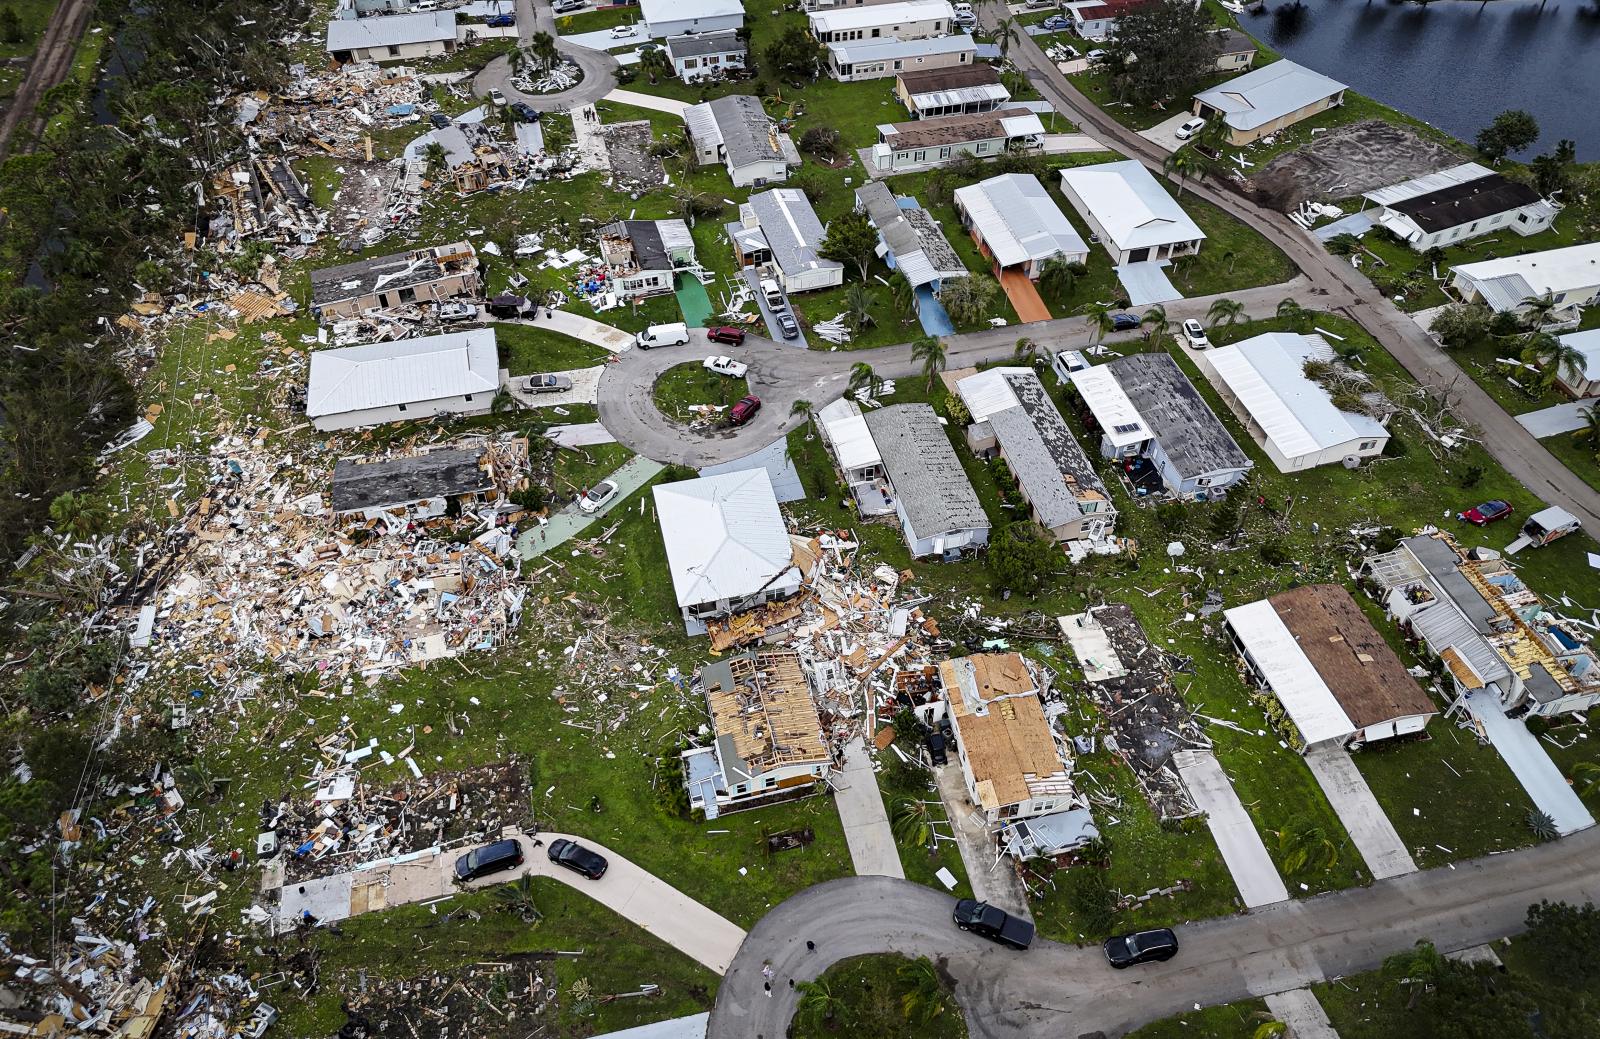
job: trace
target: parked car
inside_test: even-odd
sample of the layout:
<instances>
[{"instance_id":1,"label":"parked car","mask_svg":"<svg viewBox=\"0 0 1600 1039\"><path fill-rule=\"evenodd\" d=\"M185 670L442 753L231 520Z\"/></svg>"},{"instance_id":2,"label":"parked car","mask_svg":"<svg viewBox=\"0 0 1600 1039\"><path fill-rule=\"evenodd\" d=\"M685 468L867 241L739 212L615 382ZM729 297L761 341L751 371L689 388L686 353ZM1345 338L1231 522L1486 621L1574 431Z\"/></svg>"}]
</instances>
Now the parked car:
<instances>
[{"instance_id":1,"label":"parked car","mask_svg":"<svg viewBox=\"0 0 1600 1039\"><path fill-rule=\"evenodd\" d=\"M953 723L947 710L938 720L937 725L939 732L943 734L947 742L950 743L954 741Z\"/></svg>"},{"instance_id":2,"label":"parked car","mask_svg":"<svg viewBox=\"0 0 1600 1039\"><path fill-rule=\"evenodd\" d=\"M748 423L757 413L762 405L759 397L749 394L736 403L729 412L729 418L732 425L739 426Z\"/></svg>"},{"instance_id":3,"label":"parked car","mask_svg":"<svg viewBox=\"0 0 1600 1039\"><path fill-rule=\"evenodd\" d=\"M492 316L502 318L515 318L526 312L530 305L528 298L514 294L503 294L489 299L486 308Z\"/></svg>"},{"instance_id":4,"label":"parked car","mask_svg":"<svg viewBox=\"0 0 1600 1039\"><path fill-rule=\"evenodd\" d=\"M947 743L944 734L935 729L924 736L924 744L929 754L932 765L941 766L948 764L948 758L946 750Z\"/></svg>"},{"instance_id":5,"label":"parked car","mask_svg":"<svg viewBox=\"0 0 1600 1039\"><path fill-rule=\"evenodd\" d=\"M514 15L510 14L499 14L488 19L485 23L487 27L499 28L500 27L511 27L516 24Z\"/></svg>"},{"instance_id":6,"label":"parked car","mask_svg":"<svg viewBox=\"0 0 1600 1039\"><path fill-rule=\"evenodd\" d=\"M638 27L632 24L613 26L610 31L611 38L628 38L634 36Z\"/></svg>"},{"instance_id":7,"label":"parked car","mask_svg":"<svg viewBox=\"0 0 1600 1039\"><path fill-rule=\"evenodd\" d=\"M709 329L707 335L710 341L728 345L742 345L746 335L745 331L736 327L724 326Z\"/></svg>"},{"instance_id":8,"label":"parked car","mask_svg":"<svg viewBox=\"0 0 1600 1039\"><path fill-rule=\"evenodd\" d=\"M1042 22L1042 26L1047 30L1056 31L1067 29L1071 22L1063 15L1058 14L1056 15L1051 15Z\"/></svg>"},{"instance_id":9,"label":"parked car","mask_svg":"<svg viewBox=\"0 0 1600 1039\"><path fill-rule=\"evenodd\" d=\"M1190 347L1197 350L1206 349L1211 346L1204 326L1197 319L1188 319L1183 322L1182 329L1182 334Z\"/></svg>"},{"instance_id":10,"label":"parked car","mask_svg":"<svg viewBox=\"0 0 1600 1039\"><path fill-rule=\"evenodd\" d=\"M584 9L587 5L588 0L555 0L552 6L555 13L568 13Z\"/></svg>"},{"instance_id":11,"label":"parked car","mask_svg":"<svg viewBox=\"0 0 1600 1039\"><path fill-rule=\"evenodd\" d=\"M496 107L505 107L508 103L507 99L503 93L497 88L491 88L488 92L488 98L492 105Z\"/></svg>"},{"instance_id":12,"label":"parked car","mask_svg":"<svg viewBox=\"0 0 1600 1039\"><path fill-rule=\"evenodd\" d=\"M450 126L452 121L450 117L440 112L434 112L429 115L429 121L432 126L437 129L441 129Z\"/></svg>"},{"instance_id":13,"label":"parked car","mask_svg":"<svg viewBox=\"0 0 1600 1039\"><path fill-rule=\"evenodd\" d=\"M618 494L619 488L615 481L605 480L585 492L578 500L579 511L586 514L593 514L610 502Z\"/></svg>"},{"instance_id":14,"label":"parked car","mask_svg":"<svg viewBox=\"0 0 1600 1039\"><path fill-rule=\"evenodd\" d=\"M566 376L551 374L535 374L527 378L526 385L527 391L536 394L565 392L571 390L573 385L572 380Z\"/></svg>"},{"instance_id":15,"label":"parked car","mask_svg":"<svg viewBox=\"0 0 1600 1039\"><path fill-rule=\"evenodd\" d=\"M748 370L748 365L737 361L727 356L712 356L706 358L703 363L703 368L716 373L737 378L744 377Z\"/></svg>"},{"instance_id":16,"label":"parked car","mask_svg":"<svg viewBox=\"0 0 1600 1039\"><path fill-rule=\"evenodd\" d=\"M953 920L961 930L968 931L1018 950L1026 950L1030 946L1034 936L1034 925L1029 921L1013 917L996 907L973 899L960 899L953 910Z\"/></svg>"},{"instance_id":17,"label":"parked car","mask_svg":"<svg viewBox=\"0 0 1600 1039\"><path fill-rule=\"evenodd\" d=\"M585 848L573 841L565 839L557 839L548 846L548 857L551 862L579 873L593 880L599 880L608 870L608 862L604 857Z\"/></svg>"},{"instance_id":18,"label":"parked car","mask_svg":"<svg viewBox=\"0 0 1600 1039\"><path fill-rule=\"evenodd\" d=\"M468 881L521 866L525 860L520 842L514 839L506 839L497 841L471 851L457 859L454 870L457 881Z\"/></svg>"},{"instance_id":19,"label":"parked car","mask_svg":"<svg viewBox=\"0 0 1600 1039\"><path fill-rule=\"evenodd\" d=\"M1113 331L1127 331L1137 329L1141 323L1138 316L1130 313L1120 312L1112 315L1112 321Z\"/></svg>"},{"instance_id":20,"label":"parked car","mask_svg":"<svg viewBox=\"0 0 1600 1039\"><path fill-rule=\"evenodd\" d=\"M1202 130L1208 124L1206 118L1196 117L1187 120L1181 124L1175 132L1175 137L1179 140L1188 140Z\"/></svg>"},{"instance_id":21,"label":"parked car","mask_svg":"<svg viewBox=\"0 0 1600 1039\"><path fill-rule=\"evenodd\" d=\"M779 329L780 333L784 339L794 339L799 336L800 330L797 322L790 312L785 310L777 312L774 317Z\"/></svg>"},{"instance_id":22,"label":"parked car","mask_svg":"<svg viewBox=\"0 0 1600 1039\"><path fill-rule=\"evenodd\" d=\"M1091 65L1100 63L1107 55L1107 52L1103 49L1092 49L1085 55L1086 59Z\"/></svg>"},{"instance_id":23,"label":"parked car","mask_svg":"<svg viewBox=\"0 0 1600 1039\"><path fill-rule=\"evenodd\" d=\"M1458 519L1481 527L1511 515L1514 510L1510 503L1497 499L1487 501L1458 514Z\"/></svg>"},{"instance_id":24,"label":"parked car","mask_svg":"<svg viewBox=\"0 0 1600 1039\"><path fill-rule=\"evenodd\" d=\"M659 347L681 345L689 342L689 332L686 322L678 322L658 325L652 325L636 335L636 345L643 350Z\"/></svg>"},{"instance_id":25,"label":"parked car","mask_svg":"<svg viewBox=\"0 0 1600 1039\"><path fill-rule=\"evenodd\" d=\"M1177 954L1178 944L1175 934L1168 928L1159 928L1109 938L1104 943L1103 948L1109 963L1114 969L1124 969L1131 966L1144 963L1170 960Z\"/></svg>"},{"instance_id":26,"label":"parked car","mask_svg":"<svg viewBox=\"0 0 1600 1039\"><path fill-rule=\"evenodd\" d=\"M526 123L537 123L543 115L524 102L518 101L509 106L514 113Z\"/></svg>"},{"instance_id":27,"label":"parked car","mask_svg":"<svg viewBox=\"0 0 1600 1039\"><path fill-rule=\"evenodd\" d=\"M473 320L478 317L478 311L475 305L461 301L449 300L439 302L436 307L437 318L442 322L455 322Z\"/></svg>"}]
</instances>

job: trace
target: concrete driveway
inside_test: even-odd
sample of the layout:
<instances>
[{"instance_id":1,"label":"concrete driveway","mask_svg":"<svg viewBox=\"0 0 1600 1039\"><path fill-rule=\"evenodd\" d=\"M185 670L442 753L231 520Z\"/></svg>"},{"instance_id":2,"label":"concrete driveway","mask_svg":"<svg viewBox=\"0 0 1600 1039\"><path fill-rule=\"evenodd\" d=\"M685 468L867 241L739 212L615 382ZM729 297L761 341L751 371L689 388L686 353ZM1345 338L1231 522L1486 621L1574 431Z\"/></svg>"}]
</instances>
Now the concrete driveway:
<instances>
[{"instance_id":1,"label":"concrete driveway","mask_svg":"<svg viewBox=\"0 0 1600 1039\"><path fill-rule=\"evenodd\" d=\"M975 898L997 906L1010 914L1031 920L1032 916L1021 880L1008 857L1001 855L985 820L968 799L959 763L934 768L937 785Z\"/></svg>"},{"instance_id":2,"label":"concrete driveway","mask_svg":"<svg viewBox=\"0 0 1600 1039\"><path fill-rule=\"evenodd\" d=\"M1138 132L1140 136L1168 152L1174 152L1188 142L1179 140L1176 136L1177 129L1192 116L1191 112L1185 110L1177 113L1153 127Z\"/></svg>"},{"instance_id":3,"label":"concrete driveway","mask_svg":"<svg viewBox=\"0 0 1600 1039\"><path fill-rule=\"evenodd\" d=\"M1227 775L1210 751L1183 750L1173 755L1173 764L1197 805L1204 813L1209 828L1246 906L1253 908L1285 901L1289 896L1284 882L1266 849L1259 832L1237 796Z\"/></svg>"},{"instance_id":4,"label":"concrete driveway","mask_svg":"<svg viewBox=\"0 0 1600 1039\"><path fill-rule=\"evenodd\" d=\"M628 33L619 35L613 33L610 29L606 29L559 37L563 42L572 46L603 52L616 48L644 43L650 39L645 26L641 23L634 23Z\"/></svg>"},{"instance_id":5,"label":"concrete driveway","mask_svg":"<svg viewBox=\"0 0 1600 1039\"><path fill-rule=\"evenodd\" d=\"M1417 871L1415 862L1348 752L1340 748L1308 752L1305 761L1375 878L1384 879Z\"/></svg>"}]
</instances>

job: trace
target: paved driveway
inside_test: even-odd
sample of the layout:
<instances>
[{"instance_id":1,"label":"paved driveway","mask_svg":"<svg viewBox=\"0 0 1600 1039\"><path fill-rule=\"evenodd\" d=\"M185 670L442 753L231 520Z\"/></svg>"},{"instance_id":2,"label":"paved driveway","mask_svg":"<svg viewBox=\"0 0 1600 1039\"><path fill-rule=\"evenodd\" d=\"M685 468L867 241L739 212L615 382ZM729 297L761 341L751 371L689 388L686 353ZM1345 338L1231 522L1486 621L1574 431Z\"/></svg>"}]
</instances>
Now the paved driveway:
<instances>
[{"instance_id":1,"label":"paved driveway","mask_svg":"<svg viewBox=\"0 0 1600 1039\"><path fill-rule=\"evenodd\" d=\"M583 513L574 500L548 518L547 523L530 525L518 536L516 547L523 559L533 559L560 546L603 518L656 476L663 468L662 464L640 456L634 456L607 477L618 484L619 490L612 500L595 513Z\"/></svg>"},{"instance_id":2,"label":"paved driveway","mask_svg":"<svg viewBox=\"0 0 1600 1039\"><path fill-rule=\"evenodd\" d=\"M1384 879L1417 871L1415 862L1348 752L1340 748L1311 751L1305 757L1306 762L1375 878Z\"/></svg>"},{"instance_id":3,"label":"paved driveway","mask_svg":"<svg viewBox=\"0 0 1600 1039\"><path fill-rule=\"evenodd\" d=\"M1189 110L1180 111L1158 124L1145 130L1138 131L1139 135L1167 152L1174 152L1188 142L1179 140L1176 136L1177 129L1193 115Z\"/></svg>"},{"instance_id":4,"label":"paved driveway","mask_svg":"<svg viewBox=\"0 0 1600 1039\"><path fill-rule=\"evenodd\" d=\"M1253 908L1285 901L1289 896L1281 876L1266 850L1256 826L1244 808L1220 764L1210 751L1183 750L1173 755L1173 763L1198 807L1205 813L1206 821L1246 906Z\"/></svg>"},{"instance_id":5,"label":"paved driveway","mask_svg":"<svg viewBox=\"0 0 1600 1039\"><path fill-rule=\"evenodd\" d=\"M1008 856L1000 856L985 819L977 811L967 796L959 763L935 768L936 781L975 898L998 906L1010 914L1031 920L1032 916L1022 883Z\"/></svg>"},{"instance_id":6,"label":"paved driveway","mask_svg":"<svg viewBox=\"0 0 1600 1039\"><path fill-rule=\"evenodd\" d=\"M904 872L871 760L862 737L858 736L846 745L842 768L834 774L835 803L842 822L854 869L857 875L875 875L904 878Z\"/></svg>"}]
</instances>

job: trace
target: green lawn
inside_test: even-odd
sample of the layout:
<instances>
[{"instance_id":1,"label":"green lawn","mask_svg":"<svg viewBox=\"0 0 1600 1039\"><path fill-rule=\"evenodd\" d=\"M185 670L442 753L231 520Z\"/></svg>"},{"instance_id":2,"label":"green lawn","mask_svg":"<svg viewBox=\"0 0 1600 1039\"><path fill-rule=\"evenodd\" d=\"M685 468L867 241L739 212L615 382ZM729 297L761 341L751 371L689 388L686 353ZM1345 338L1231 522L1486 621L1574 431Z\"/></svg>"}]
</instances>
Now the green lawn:
<instances>
[{"instance_id":1,"label":"green lawn","mask_svg":"<svg viewBox=\"0 0 1600 1039\"><path fill-rule=\"evenodd\" d=\"M687 423L694 417L691 405L709 405L730 406L749 393L748 380L729 377L706 369L699 360L673 366L658 376L654 385L654 397L657 408L665 415L678 422Z\"/></svg>"},{"instance_id":2,"label":"green lawn","mask_svg":"<svg viewBox=\"0 0 1600 1039\"><path fill-rule=\"evenodd\" d=\"M554 372L593 367L607 362L611 355L602 347L536 326L496 323L494 327L502 367L507 369L512 376Z\"/></svg>"},{"instance_id":3,"label":"green lawn","mask_svg":"<svg viewBox=\"0 0 1600 1039\"><path fill-rule=\"evenodd\" d=\"M635 4L621 4L613 6L598 6L592 9L556 16L556 29L560 36L571 36L608 29L614 26L639 22L643 20L639 6Z\"/></svg>"},{"instance_id":4,"label":"green lawn","mask_svg":"<svg viewBox=\"0 0 1600 1039\"><path fill-rule=\"evenodd\" d=\"M1560 770L1572 783L1591 812L1600 812L1600 783L1595 782L1600 776L1581 770L1580 766L1600 766L1600 715L1600 709L1589 711L1581 723L1566 716L1556 719L1529 719L1528 728L1539 737L1541 744Z\"/></svg>"},{"instance_id":5,"label":"green lawn","mask_svg":"<svg viewBox=\"0 0 1600 1039\"><path fill-rule=\"evenodd\" d=\"M1184 1012L1169 1018L1153 1022L1127 1033L1126 1039L1253 1039L1262 1024L1274 1020L1263 999L1255 999Z\"/></svg>"},{"instance_id":6,"label":"green lawn","mask_svg":"<svg viewBox=\"0 0 1600 1039\"><path fill-rule=\"evenodd\" d=\"M517 45L517 37L492 37L470 46L459 47L454 53L440 58L423 60L416 63L419 71L428 74L466 71L475 73L483 68L492 60L515 50Z\"/></svg>"},{"instance_id":7,"label":"green lawn","mask_svg":"<svg viewBox=\"0 0 1600 1039\"><path fill-rule=\"evenodd\" d=\"M789 1039L828 1039L846 1033L854 1039L900 1039L911 1034L923 1039L964 1039L968 1034L960 1008L952 994L953 982L926 958L916 961L892 953L845 958L829 967L814 985L828 996L827 1007L813 1013L807 1012L804 1001L788 1032ZM931 1007L917 1011L915 1018L907 1014L903 1000L918 987L901 972L915 963L926 965L923 969L932 972ZM833 1019L824 1016L832 1009Z\"/></svg>"},{"instance_id":8,"label":"green lawn","mask_svg":"<svg viewBox=\"0 0 1600 1039\"><path fill-rule=\"evenodd\" d=\"M937 839L938 835L950 836L948 817L931 774L919 765L903 767L893 748L880 752L878 781L882 798L891 823L906 878L960 898L972 895L963 861L953 840ZM918 841L918 835L898 823L909 801L926 805L930 835L926 841ZM913 761L917 761L918 737L917 732L897 733L895 742ZM948 889L936 876L942 867L957 878L956 888ZM791 434L791 445L799 434Z\"/></svg>"},{"instance_id":9,"label":"green lawn","mask_svg":"<svg viewBox=\"0 0 1600 1039\"><path fill-rule=\"evenodd\" d=\"M12 65L7 59L32 56L57 5L57 0L6 0L5 5L17 14L21 38L15 43L0 41L0 100L9 99L25 75L26 66L22 64ZM88 34L103 39L103 33L92 26Z\"/></svg>"}]
</instances>

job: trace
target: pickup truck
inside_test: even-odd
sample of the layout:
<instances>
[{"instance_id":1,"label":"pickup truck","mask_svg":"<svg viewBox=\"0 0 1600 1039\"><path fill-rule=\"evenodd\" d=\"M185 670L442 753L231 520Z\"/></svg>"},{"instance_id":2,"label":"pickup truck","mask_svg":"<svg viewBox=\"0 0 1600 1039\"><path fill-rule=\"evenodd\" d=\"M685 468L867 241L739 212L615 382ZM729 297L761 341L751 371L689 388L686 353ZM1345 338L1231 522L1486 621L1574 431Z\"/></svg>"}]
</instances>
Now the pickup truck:
<instances>
[{"instance_id":1,"label":"pickup truck","mask_svg":"<svg viewBox=\"0 0 1600 1039\"><path fill-rule=\"evenodd\" d=\"M997 943L1019 950L1029 949L1036 930L1031 922L1010 916L999 908L971 899L958 900L953 913L953 920L961 930L970 931Z\"/></svg>"}]
</instances>

